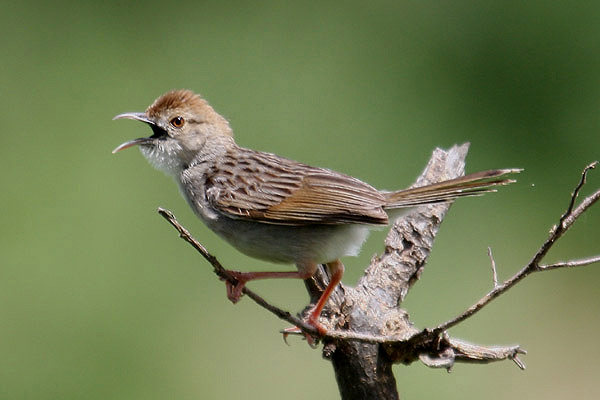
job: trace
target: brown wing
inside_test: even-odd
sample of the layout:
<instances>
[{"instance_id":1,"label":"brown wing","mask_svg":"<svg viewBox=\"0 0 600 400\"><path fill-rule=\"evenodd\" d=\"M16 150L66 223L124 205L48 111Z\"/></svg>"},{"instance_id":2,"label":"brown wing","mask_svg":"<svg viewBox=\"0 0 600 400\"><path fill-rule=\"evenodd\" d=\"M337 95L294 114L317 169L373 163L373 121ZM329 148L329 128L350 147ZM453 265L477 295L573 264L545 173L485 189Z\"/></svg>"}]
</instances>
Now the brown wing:
<instances>
[{"instance_id":1,"label":"brown wing","mask_svg":"<svg viewBox=\"0 0 600 400\"><path fill-rule=\"evenodd\" d=\"M207 199L213 207L227 216L274 224L295 225L357 223L369 224L388 224L388 218L382 207L386 201L377 190L360 180L329 170L312 167L267 153L261 153L246 149L236 149L236 153L228 155L219 166L208 174L206 182Z\"/></svg>"}]
</instances>

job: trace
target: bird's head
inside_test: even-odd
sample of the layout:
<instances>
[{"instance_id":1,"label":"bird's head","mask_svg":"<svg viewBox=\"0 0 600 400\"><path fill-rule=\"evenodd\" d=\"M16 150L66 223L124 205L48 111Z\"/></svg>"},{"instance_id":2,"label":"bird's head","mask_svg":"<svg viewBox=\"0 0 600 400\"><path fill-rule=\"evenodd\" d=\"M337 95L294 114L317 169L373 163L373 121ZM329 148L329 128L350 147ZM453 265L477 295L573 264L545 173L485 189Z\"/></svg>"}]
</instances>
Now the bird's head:
<instances>
[{"instance_id":1,"label":"bird's head","mask_svg":"<svg viewBox=\"0 0 600 400\"><path fill-rule=\"evenodd\" d=\"M157 168L171 175L177 175L199 157L210 158L233 143L233 134L228 122L211 107L206 100L189 90L175 90L166 93L155 100L153 104L149 106L145 112L130 112L117 115L112 119L131 119L143 122L149 125L154 133L150 136L127 141L114 149L113 153L138 145L143 155Z\"/></svg>"}]
</instances>

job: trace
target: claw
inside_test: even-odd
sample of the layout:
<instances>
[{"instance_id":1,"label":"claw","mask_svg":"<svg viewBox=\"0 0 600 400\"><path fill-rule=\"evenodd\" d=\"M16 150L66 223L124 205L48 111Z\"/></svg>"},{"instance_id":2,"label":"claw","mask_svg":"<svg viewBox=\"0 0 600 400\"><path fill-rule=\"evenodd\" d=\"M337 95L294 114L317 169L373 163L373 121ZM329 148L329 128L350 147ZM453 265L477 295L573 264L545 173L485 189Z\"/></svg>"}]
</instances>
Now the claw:
<instances>
[{"instance_id":1,"label":"claw","mask_svg":"<svg viewBox=\"0 0 600 400\"><path fill-rule=\"evenodd\" d=\"M287 339L290 334L301 334L300 330L296 327L292 327L294 328L287 328L281 331L283 340L284 341L286 345L290 346L290 344Z\"/></svg>"},{"instance_id":2,"label":"claw","mask_svg":"<svg viewBox=\"0 0 600 400\"><path fill-rule=\"evenodd\" d=\"M238 302L242 295L243 288L245 287L245 282L239 282L235 285L228 281L226 281L226 290L228 299L234 304Z\"/></svg>"},{"instance_id":3,"label":"claw","mask_svg":"<svg viewBox=\"0 0 600 400\"><path fill-rule=\"evenodd\" d=\"M287 338L290 334L297 335L302 335L309 345L313 349L317 347L320 337L326 334L327 330L318 322L319 315L314 313L314 310L310 312L309 316L306 321L308 325L313 327L318 331L318 336L314 336L307 333L303 331L297 326L284 329L282 332L284 342L289 345Z\"/></svg>"},{"instance_id":4,"label":"claw","mask_svg":"<svg viewBox=\"0 0 600 400\"><path fill-rule=\"evenodd\" d=\"M231 283L229 280L225 280L227 297L234 304L238 302L242 295L243 290L248 279L244 279L244 273L238 271L228 270L229 274L238 282L235 284Z\"/></svg>"},{"instance_id":5,"label":"claw","mask_svg":"<svg viewBox=\"0 0 600 400\"><path fill-rule=\"evenodd\" d=\"M284 342L289 346L290 345L287 339L289 335L299 335L303 336L311 348L316 349L318 345L319 338L311 335L302 331L299 327L291 327L285 329L281 331Z\"/></svg>"}]
</instances>

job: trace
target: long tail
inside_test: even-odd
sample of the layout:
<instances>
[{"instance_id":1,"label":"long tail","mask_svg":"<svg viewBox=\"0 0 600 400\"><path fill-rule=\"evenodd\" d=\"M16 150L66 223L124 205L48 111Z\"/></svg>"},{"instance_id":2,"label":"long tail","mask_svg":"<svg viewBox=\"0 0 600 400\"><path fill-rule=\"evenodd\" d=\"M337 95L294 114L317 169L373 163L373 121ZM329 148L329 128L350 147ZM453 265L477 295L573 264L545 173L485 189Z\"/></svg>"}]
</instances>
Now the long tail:
<instances>
[{"instance_id":1,"label":"long tail","mask_svg":"<svg viewBox=\"0 0 600 400\"><path fill-rule=\"evenodd\" d=\"M459 197L472 196L478 196L490 192L495 192L494 187L501 186L516 182L512 179L503 178L506 174L519 173L523 169L498 169L478 172L453 179L440 182L429 185L396 191L397 192L385 192L384 194L386 201L385 209L392 209L416 206L419 205L437 203L448 201Z\"/></svg>"}]
</instances>

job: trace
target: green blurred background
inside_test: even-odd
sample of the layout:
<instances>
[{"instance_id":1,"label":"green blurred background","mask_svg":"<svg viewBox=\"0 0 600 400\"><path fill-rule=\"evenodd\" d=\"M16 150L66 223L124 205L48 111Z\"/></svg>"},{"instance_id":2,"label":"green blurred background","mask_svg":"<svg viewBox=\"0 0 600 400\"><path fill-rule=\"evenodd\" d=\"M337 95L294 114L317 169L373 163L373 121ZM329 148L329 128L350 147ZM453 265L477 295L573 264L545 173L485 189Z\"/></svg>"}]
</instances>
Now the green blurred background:
<instances>
[{"instance_id":1,"label":"green blurred background","mask_svg":"<svg viewBox=\"0 0 600 400\"><path fill-rule=\"evenodd\" d=\"M189 88L203 94L233 125L239 144L352 174L380 188L395 189L411 183L425 165L433 148L471 141L468 171L500 167L524 167L518 183L485 198L459 200L444 222L428 267L404 305L419 327L431 326L455 315L491 288L491 274L485 248L492 245L501 278L506 278L530 259L566 206L584 165L600 158L600 3L591 1L460 1L446 2L388 1L312 2L156 2L128 4L121 2L5 2L0 20L2 145L0 151L2 183L0 241L0 399L295 399L339 397L331 365L299 339L286 346L277 331L287 325L245 299L233 307L210 268L155 211L159 205L171 209L224 264L244 269L273 267L238 254L197 221L169 178L152 169L135 149L111 156L111 150L123 141L150 134L146 126L128 121L110 121L119 112L144 110L158 95L172 88ZM529 352L524 373L509 361L487 366L458 365L451 374L417 365L394 367L403 398L597 398L600 350L594 339L600 326L599 266L533 275L450 334L485 344L522 344ZM548 261L599 254L600 209L592 209L552 251ZM303 308L308 299L301 282L259 282L251 287L278 305L295 312ZM359 258L346 260L346 284L354 284L372 255L381 250L385 232L375 233ZM585 194L600 186L600 171L592 171Z\"/></svg>"}]
</instances>

